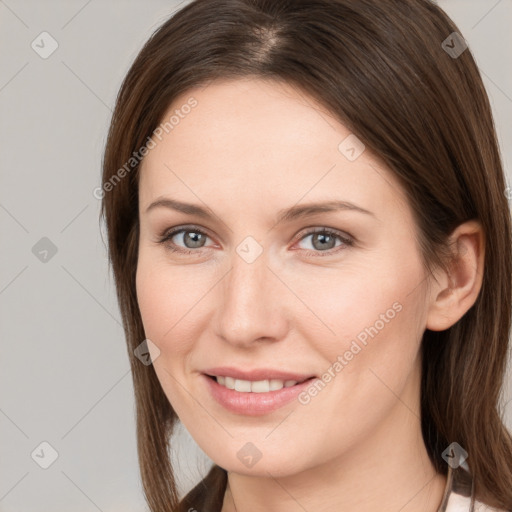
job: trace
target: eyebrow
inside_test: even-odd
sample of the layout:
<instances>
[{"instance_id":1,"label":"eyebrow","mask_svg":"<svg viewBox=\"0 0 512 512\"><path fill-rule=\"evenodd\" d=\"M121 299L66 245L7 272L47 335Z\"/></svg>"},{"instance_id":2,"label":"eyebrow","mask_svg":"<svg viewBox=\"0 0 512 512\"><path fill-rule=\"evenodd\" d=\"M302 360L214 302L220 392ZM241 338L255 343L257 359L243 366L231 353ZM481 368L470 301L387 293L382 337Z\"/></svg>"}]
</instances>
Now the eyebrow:
<instances>
[{"instance_id":1,"label":"eyebrow","mask_svg":"<svg viewBox=\"0 0 512 512\"><path fill-rule=\"evenodd\" d=\"M277 217L277 223L282 222L287 222L321 213L339 211L355 211L375 217L374 213L347 201L332 200L328 201L315 203L309 203L301 205L296 205L286 209L279 210ZM163 207L181 212L186 214L198 216L202 218L211 219L215 216L208 209L198 205L182 202L168 198L160 198L149 205L146 210L146 213L158 207Z\"/></svg>"}]
</instances>

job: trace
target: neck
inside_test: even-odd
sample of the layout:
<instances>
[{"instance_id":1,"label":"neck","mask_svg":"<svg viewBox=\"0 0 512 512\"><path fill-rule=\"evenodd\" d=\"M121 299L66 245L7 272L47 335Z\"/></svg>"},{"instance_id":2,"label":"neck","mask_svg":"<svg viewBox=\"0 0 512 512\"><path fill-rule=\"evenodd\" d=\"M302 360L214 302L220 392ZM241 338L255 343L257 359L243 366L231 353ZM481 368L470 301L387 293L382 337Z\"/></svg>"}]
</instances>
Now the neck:
<instances>
[{"instance_id":1,"label":"neck","mask_svg":"<svg viewBox=\"0 0 512 512\"><path fill-rule=\"evenodd\" d=\"M419 382L415 382L398 401L387 417L362 444L322 464L292 475L277 478L253 476L228 472L228 483L221 512L303 512L307 510L320 510L326 512L415 512L420 509L424 512L437 512L441 503L447 478L436 472L429 458L421 433L419 415L410 411L408 404L419 404Z\"/></svg>"}]
</instances>

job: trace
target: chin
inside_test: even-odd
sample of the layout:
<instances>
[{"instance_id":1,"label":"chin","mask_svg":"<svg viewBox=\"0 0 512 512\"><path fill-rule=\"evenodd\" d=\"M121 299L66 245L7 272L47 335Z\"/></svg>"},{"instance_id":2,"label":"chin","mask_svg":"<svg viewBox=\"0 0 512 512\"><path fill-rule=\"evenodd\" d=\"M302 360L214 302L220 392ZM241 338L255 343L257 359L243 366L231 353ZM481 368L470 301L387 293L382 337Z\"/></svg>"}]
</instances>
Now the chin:
<instances>
[{"instance_id":1,"label":"chin","mask_svg":"<svg viewBox=\"0 0 512 512\"><path fill-rule=\"evenodd\" d=\"M304 457L304 451L297 448L293 449L288 452L282 451L276 453L275 449L262 447L258 448L255 444L246 441L240 442L232 441L229 446L225 447L221 452L209 450L209 453L203 449L214 463L226 470L226 471L253 477L262 477L267 478L271 477L280 478L290 476L306 470L314 466L313 462L303 458L299 460L300 456Z\"/></svg>"}]
</instances>

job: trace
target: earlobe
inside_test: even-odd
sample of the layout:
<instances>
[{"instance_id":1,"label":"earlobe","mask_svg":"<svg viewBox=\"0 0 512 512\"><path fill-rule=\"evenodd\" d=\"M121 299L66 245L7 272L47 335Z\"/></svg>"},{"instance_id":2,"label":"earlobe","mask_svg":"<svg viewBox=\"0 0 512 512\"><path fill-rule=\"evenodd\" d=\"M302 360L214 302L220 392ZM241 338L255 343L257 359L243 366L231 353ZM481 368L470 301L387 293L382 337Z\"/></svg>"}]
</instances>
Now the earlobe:
<instances>
[{"instance_id":1,"label":"earlobe","mask_svg":"<svg viewBox=\"0 0 512 512\"><path fill-rule=\"evenodd\" d=\"M440 269L436 281L432 281L429 301L426 328L435 331L446 330L452 326L474 305L481 288L483 276L485 248L485 238L482 225L477 221L472 220L462 224L456 228L450 237L450 244L453 248L454 255L448 272Z\"/></svg>"}]
</instances>

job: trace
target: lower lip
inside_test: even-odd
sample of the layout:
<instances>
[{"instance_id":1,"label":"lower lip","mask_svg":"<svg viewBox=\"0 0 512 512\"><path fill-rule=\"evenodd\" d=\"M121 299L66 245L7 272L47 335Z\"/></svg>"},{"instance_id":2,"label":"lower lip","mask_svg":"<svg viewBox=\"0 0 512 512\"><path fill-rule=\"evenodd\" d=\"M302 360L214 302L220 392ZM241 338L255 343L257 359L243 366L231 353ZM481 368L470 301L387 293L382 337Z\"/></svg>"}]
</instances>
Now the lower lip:
<instances>
[{"instance_id":1,"label":"lower lip","mask_svg":"<svg viewBox=\"0 0 512 512\"><path fill-rule=\"evenodd\" d=\"M203 374L202 377L206 380L210 391L216 401L228 410L235 413L251 416L258 416L270 413L285 405L295 399L315 378L315 376L299 384L289 387L283 387L282 389L263 393L245 392L241 392L227 388L219 384L215 379Z\"/></svg>"}]
</instances>

